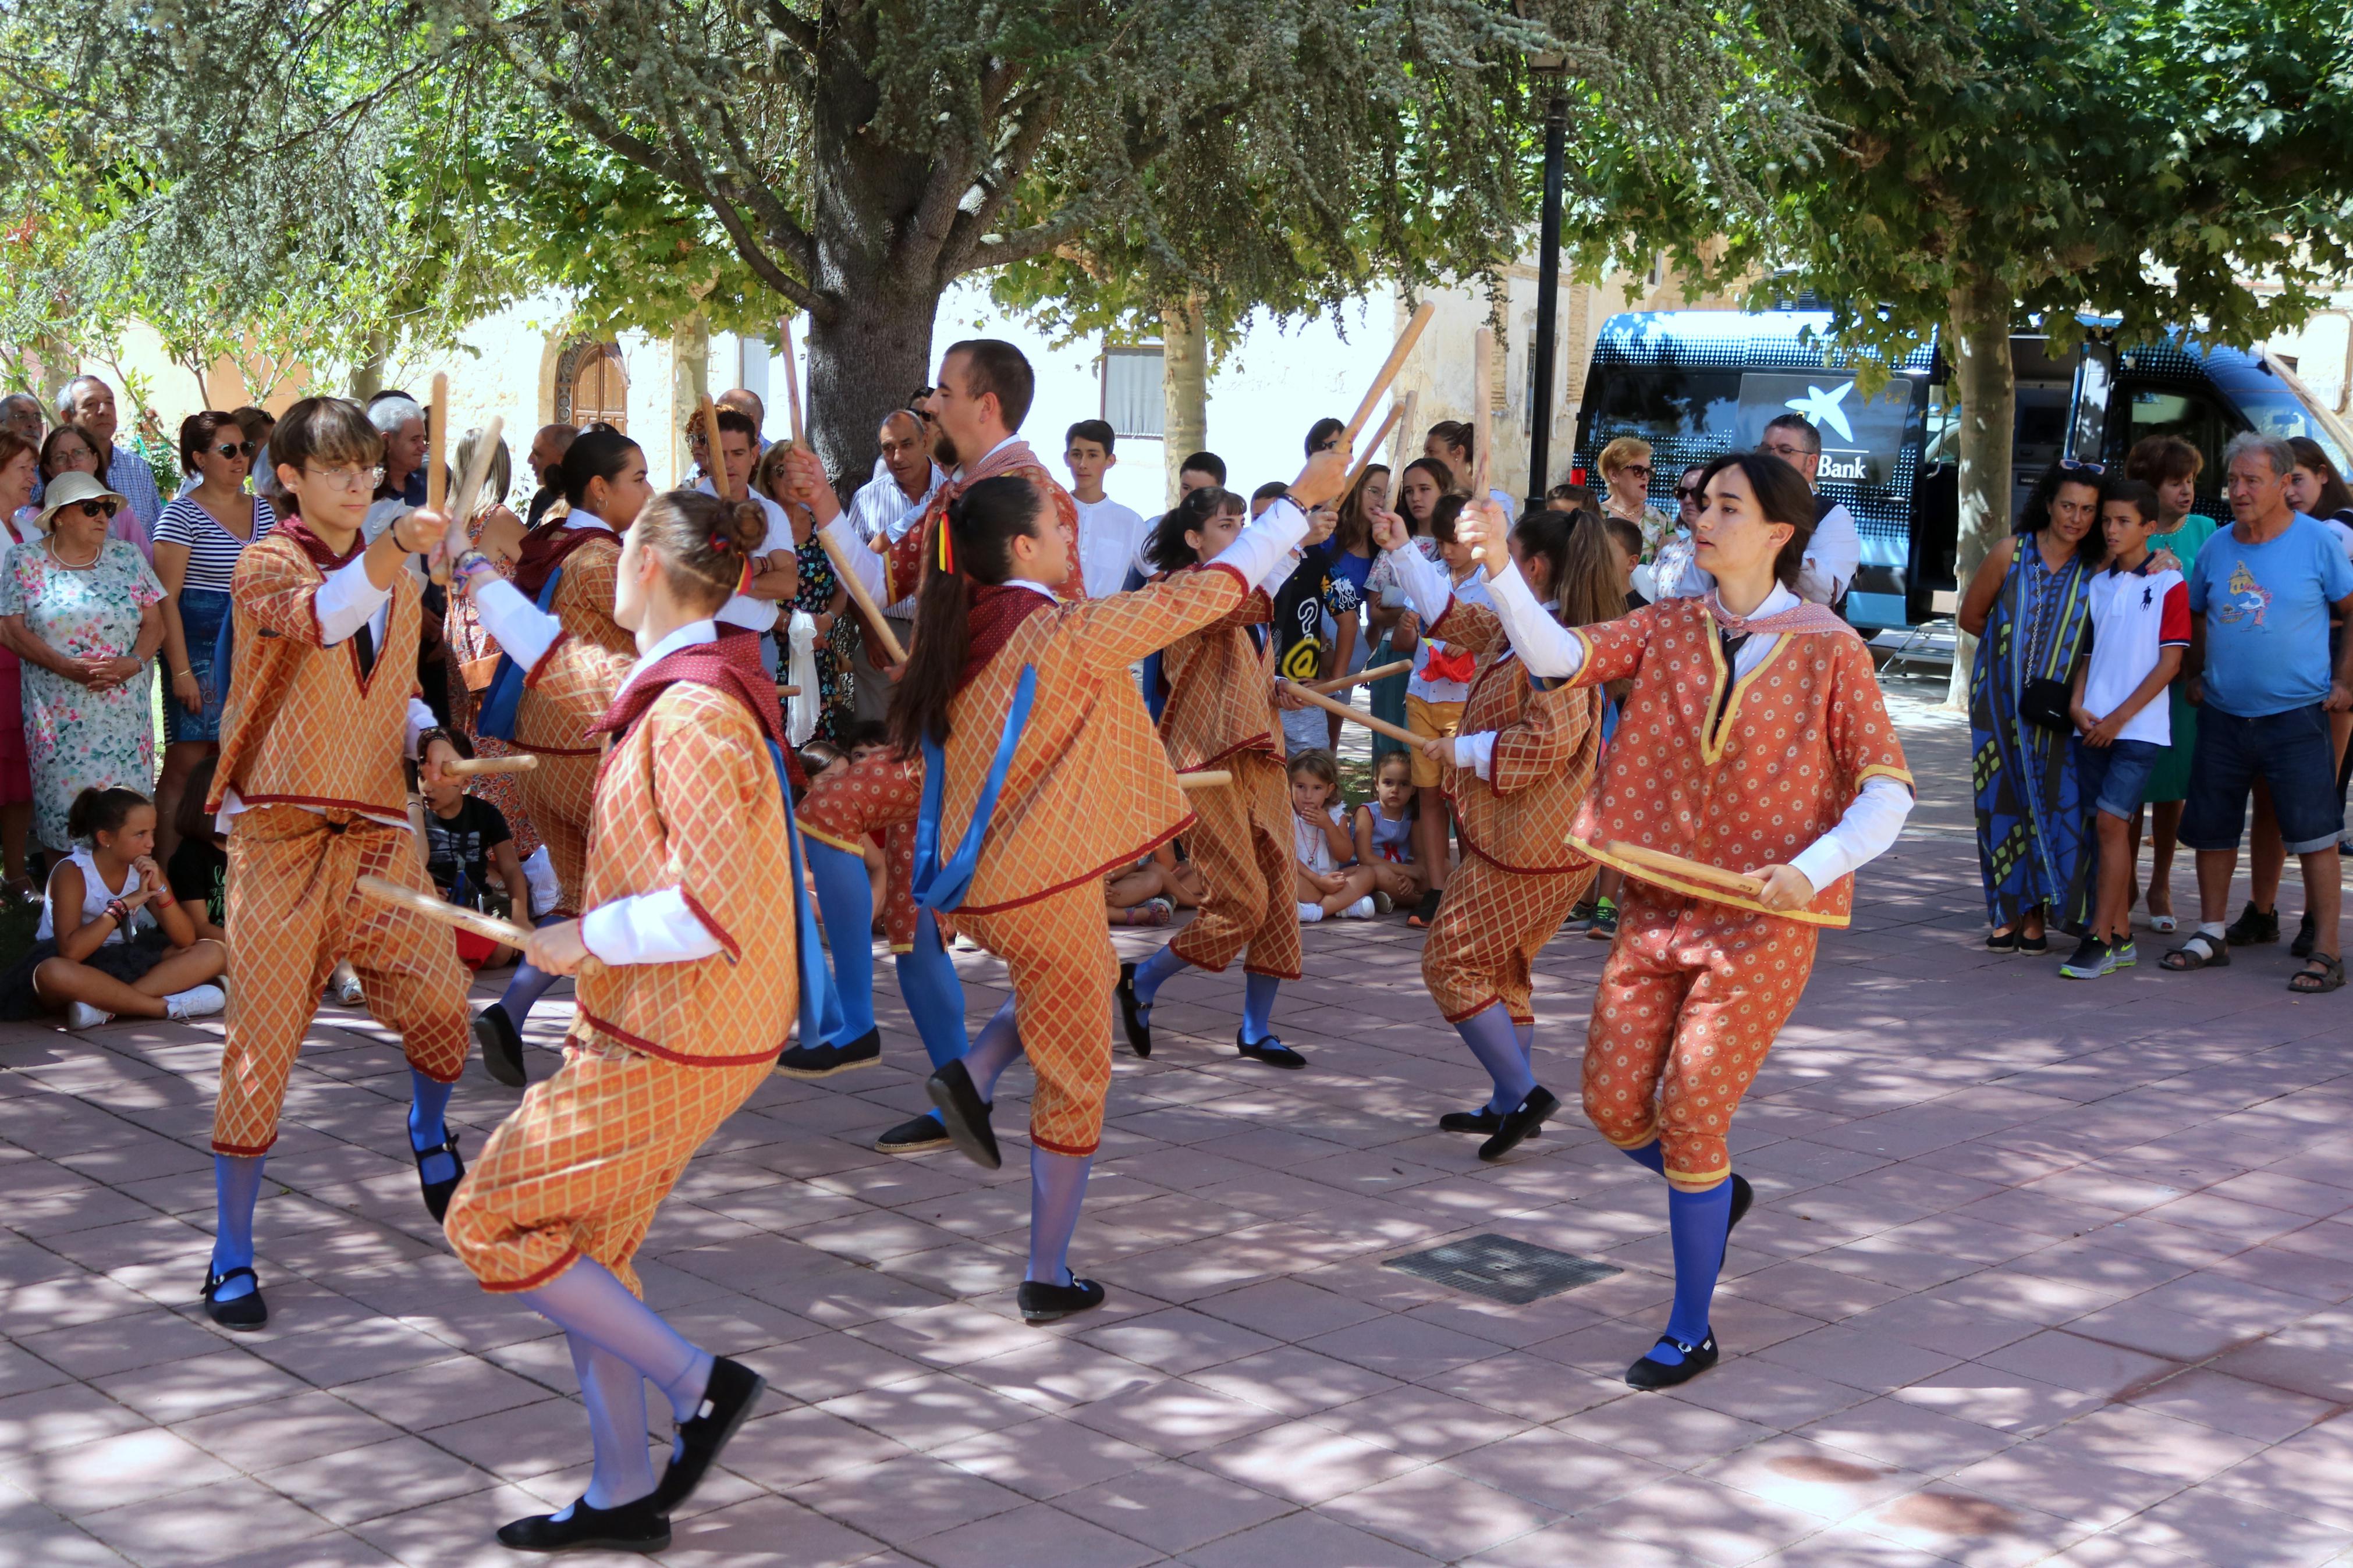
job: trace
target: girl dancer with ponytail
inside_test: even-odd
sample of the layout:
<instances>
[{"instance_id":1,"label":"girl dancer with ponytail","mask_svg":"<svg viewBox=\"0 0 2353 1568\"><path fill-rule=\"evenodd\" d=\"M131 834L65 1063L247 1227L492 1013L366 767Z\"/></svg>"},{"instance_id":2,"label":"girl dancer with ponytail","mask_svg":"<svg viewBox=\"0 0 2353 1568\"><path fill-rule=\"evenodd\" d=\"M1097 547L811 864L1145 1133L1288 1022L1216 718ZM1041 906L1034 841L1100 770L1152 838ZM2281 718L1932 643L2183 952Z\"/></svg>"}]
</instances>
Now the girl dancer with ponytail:
<instances>
[{"instance_id":1,"label":"girl dancer with ponytail","mask_svg":"<svg viewBox=\"0 0 2353 1568\"><path fill-rule=\"evenodd\" d=\"M773 685L747 638L723 637L713 621L764 539L765 519L756 509L682 490L658 496L635 518L615 566L615 620L632 634L634 658L571 634L499 576L478 551L459 557L459 576L488 627L570 722L609 742L596 780L581 918L539 927L526 954L544 973L579 975L577 1013L561 1070L532 1088L491 1140L451 1205L445 1230L457 1254L488 1290L515 1293L565 1331L589 1416L596 1463L585 1496L565 1509L503 1526L499 1540L516 1549L659 1551L670 1543L670 1521L751 1408L764 1384L748 1368L691 1344L638 1300L630 1261L660 1204L699 1146L767 1078L797 1002L806 1016L812 994L796 965L813 957L813 915L778 912L799 884L781 784L782 727ZM659 1483L647 1455L646 1380L668 1396L679 1435Z\"/></svg>"},{"instance_id":2,"label":"girl dancer with ponytail","mask_svg":"<svg viewBox=\"0 0 2353 1568\"><path fill-rule=\"evenodd\" d=\"M1126 594L1066 604L1054 592L1071 575L1071 552L1048 500L1018 476L985 479L969 487L948 510L938 567L922 587L912 662L895 694L890 722L901 755L922 755L923 774L913 892L923 908L958 910L959 928L1008 962L1014 996L983 1029L968 1056L936 1071L926 1086L957 1148L990 1169L1001 1163L989 1119L989 1101L1003 1068L1026 1053L1037 1076L1030 1122L1032 1207L1029 1267L1018 1297L1026 1321L1050 1321L1101 1304L1103 1286L1071 1275L1066 1257L1101 1132L1111 1066L1106 1024L1118 970L1101 908L1100 879L1172 838L1194 821L1127 668L1137 658L1234 614L1308 533L1304 511L1339 493L1345 454L1314 456L1286 500L1279 500L1201 569Z\"/></svg>"},{"instance_id":3,"label":"girl dancer with ponytail","mask_svg":"<svg viewBox=\"0 0 2353 1568\"><path fill-rule=\"evenodd\" d=\"M1220 619L1172 643L1163 651L1162 671L1169 691L1158 726L1171 763L1179 773L1222 768L1233 773L1230 784L1198 791L1188 798L1200 820L1187 837L1192 861L1203 873L1208 893L1198 918L1143 964L1121 964L1117 994L1125 1036L1137 1057L1151 1055L1150 1010L1161 984L1189 964L1219 973L1247 950L1244 1012L1236 1042L1241 1056L1282 1068L1303 1068L1307 1059L1272 1036L1270 1022L1280 983L1302 973L1289 784L1284 770L1282 724L1275 712L1271 598L1289 574L1286 561L1237 608ZM1240 533L1248 502L1233 492L1208 486L1190 493L1161 520L1145 551L1153 564L1180 580L1198 573Z\"/></svg>"},{"instance_id":4,"label":"girl dancer with ponytail","mask_svg":"<svg viewBox=\"0 0 2353 1568\"><path fill-rule=\"evenodd\" d=\"M558 468L569 513L543 523L525 535L512 581L521 594L560 622L567 637L633 659L636 645L614 616L621 537L651 496L645 457L636 443L607 426L576 437ZM575 716L525 681L528 668L505 652L483 703L477 731L507 741L538 759L536 770L515 776L525 810L549 851L560 892L551 921L577 915L587 854L587 836L601 750ZM527 1083L520 1031L534 1004L557 977L526 961L519 964L501 999L474 1016L473 1026L485 1067L500 1082L517 1089Z\"/></svg>"},{"instance_id":5,"label":"girl dancer with ponytail","mask_svg":"<svg viewBox=\"0 0 2353 1568\"><path fill-rule=\"evenodd\" d=\"M1854 870L1891 847L1912 804L1911 778L1862 641L1831 612L1792 593L1816 513L1812 495L1793 468L1769 455L1738 454L1715 459L1701 475L1704 504L1694 538L1696 563L1715 583L1704 597L1667 599L1601 626L1565 630L1544 610L1500 547L1502 528L1482 510L1460 536L1483 557L1496 615L1530 674L1588 688L1630 678L1624 716L1608 749L1606 787L1585 798L1568 843L1629 877L1619 931L1597 992L1584 1067L1584 1110L1605 1138L1666 1181L1676 1289L1665 1332L1626 1375L1638 1389L1677 1385L1717 1363L1709 1310L1729 1234L1749 1204L1748 1185L1730 1171L1726 1138L1735 1110L1805 986L1820 929L1848 924ZM1754 894L1621 853L1630 846L1755 879Z\"/></svg>"},{"instance_id":6,"label":"girl dancer with ponytail","mask_svg":"<svg viewBox=\"0 0 2353 1568\"><path fill-rule=\"evenodd\" d=\"M1440 568L1413 548L1401 519L1383 510L1376 516L1376 533L1416 614L1435 637L1478 658L1457 734L1425 742L1425 754L1440 765L1444 797L1455 816L1464 853L1423 948L1422 973L1433 1000L1490 1075L1494 1090L1482 1109L1442 1116L1443 1130L1486 1134L1479 1157L1496 1161L1539 1127L1559 1102L1534 1079L1531 963L1593 880L1592 864L1565 841L1593 776L1599 743L1599 692L1533 680L1493 607L1454 597ZM1624 602L1599 518L1540 510L1525 513L1509 537L1509 551L1529 588L1560 623L1576 626L1616 618Z\"/></svg>"}]
</instances>

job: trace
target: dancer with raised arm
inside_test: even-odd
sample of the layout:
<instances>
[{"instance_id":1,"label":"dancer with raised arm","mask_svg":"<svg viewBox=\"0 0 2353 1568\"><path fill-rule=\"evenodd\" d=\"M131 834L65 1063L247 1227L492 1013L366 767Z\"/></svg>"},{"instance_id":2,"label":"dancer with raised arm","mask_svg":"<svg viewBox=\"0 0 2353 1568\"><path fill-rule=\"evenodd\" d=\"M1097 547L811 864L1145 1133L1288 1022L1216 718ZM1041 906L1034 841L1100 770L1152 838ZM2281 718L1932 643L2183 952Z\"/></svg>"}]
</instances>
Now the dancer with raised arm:
<instances>
[{"instance_id":1,"label":"dancer with raised arm","mask_svg":"<svg viewBox=\"0 0 2353 1568\"><path fill-rule=\"evenodd\" d=\"M1167 695L1158 725L1171 763L1180 774L1225 769L1232 783L1190 794L1198 822L1187 838L1191 861L1205 878L1208 897L1198 918L1143 964L1121 964L1117 994L1126 1041L1139 1058L1151 1054L1150 1012L1160 984L1188 965L1221 973L1237 957L1244 957L1246 1000L1235 1044L1243 1058L1283 1068L1304 1068L1307 1058L1272 1035L1271 1016L1281 982L1300 978L1302 959L1290 791L1274 700L1275 654L1271 599L1291 574L1288 554L1232 613L1169 644L1161 654ZM1176 579L1202 572L1240 533L1249 503L1234 492L1209 487L1194 490L1159 521L1145 548L1150 563ZM1314 544L1333 529L1328 515L1306 537Z\"/></svg>"},{"instance_id":2,"label":"dancer with raised arm","mask_svg":"<svg viewBox=\"0 0 2353 1568\"><path fill-rule=\"evenodd\" d=\"M544 925L532 934L526 956L547 973L579 974L577 1012L561 1070L532 1088L491 1139L448 1215L449 1242L487 1290L515 1293L564 1330L589 1415L595 1462L586 1493L567 1509L508 1523L498 1538L516 1549L659 1551L670 1542L669 1514L690 1496L764 1386L751 1369L693 1346L638 1299L630 1260L691 1156L768 1076L792 1016L809 994L797 971L813 917L792 918L797 876L784 793L781 712L751 639L723 635L713 618L739 585L767 530L756 508L674 490L649 501L629 529L615 569L615 620L633 636L631 655L567 633L472 551L459 558L458 575L485 625L529 674L532 688L608 742L596 780L580 919ZM659 1483L646 1448L645 1381L668 1397L679 1434Z\"/></svg>"},{"instance_id":3,"label":"dancer with raised arm","mask_svg":"<svg viewBox=\"0 0 2353 1568\"><path fill-rule=\"evenodd\" d=\"M403 756L420 757L428 778L459 755L416 692L421 594L406 557L441 542L428 514L407 514L364 546L360 531L382 469L383 440L358 405L337 398L304 398L289 409L272 435L276 478L300 510L243 552L233 576L234 673L222 718L220 751L206 809L228 825L227 926L233 979L213 1134L219 1225L203 1295L212 1320L232 1329L259 1329L268 1318L255 1268L253 1225L265 1159L275 1142L290 1072L325 981L339 958L353 962L375 1019L399 1035L410 1067L408 1135L426 1207L438 1222L465 1168L443 1114L468 1053L467 979L448 933L411 912L365 903L353 890L361 876L380 876L431 893L423 858L412 836Z\"/></svg>"},{"instance_id":4,"label":"dancer with raised arm","mask_svg":"<svg viewBox=\"0 0 2353 1568\"><path fill-rule=\"evenodd\" d=\"M1433 1000L1490 1076L1493 1092L1482 1109L1442 1115L1441 1130L1484 1134L1480 1158L1496 1161L1539 1128L1559 1101L1535 1079L1531 962L1592 884L1593 864L1567 840L1591 783L1599 749L1601 693L1595 688L1533 679L1493 607L1454 595L1442 570L1415 549L1403 520L1386 510L1375 513L1376 537L1417 616L1435 637L1477 658L1457 734L1424 742L1427 756L1440 765L1443 794L1456 819L1464 853L1422 950L1422 973ZM1533 599L1560 626L1588 626L1617 617L1624 603L1602 525L1593 514L1535 510L1524 515L1509 534L1508 550Z\"/></svg>"},{"instance_id":5,"label":"dancer with raised arm","mask_svg":"<svg viewBox=\"0 0 2353 1568\"><path fill-rule=\"evenodd\" d=\"M1583 1072L1584 1110L1606 1139L1667 1181L1676 1293L1665 1331L1626 1374L1635 1388L1672 1387L1717 1363L1709 1309L1729 1236L1751 1201L1747 1184L1731 1172L1726 1138L1736 1108L1804 989L1820 929L1848 924L1854 871L1892 846L1913 803L1912 780L1863 642L1831 612L1793 593L1816 509L1802 479L1778 458L1754 453L1718 458L1702 474L1704 504L1694 540L1696 563L1715 578L1707 595L1662 601L1597 627L1563 628L1544 610L1504 553L1501 521L1478 508L1464 520L1489 574L1494 611L1530 674L1587 687L1630 678L1625 715L1608 751L1606 788L1587 795L1568 843L1629 877L1620 929L1597 992Z\"/></svg>"},{"instance_id":6,"label":"dancer with raised arm","mask_svg":"<svg viewBox=\"0 0 2353 1568\"><path fill-rule=\"evenodd\" d=\"M989 1105L1001 1071L1026 1054L1037 1076L1030 1122L1031 1219L1029 1258L1018 1300L1025 1321L1048 1322L1101 1304L1103 1287L1071 1274L1066 1258L1102 1130L1111 1070L1110 1009L1118 971L1103 913L1100 879L1181 833L1195 820L1128 670L1134 659L1234 613L1307 534L1302 508L1279 501L1198 572L1103 599L1064 601L1072 556L1049 502L1025 480L1008 476L971 485L948 510L937 568L923 586L912 662L894 698L891 724L899 752L922 755L923 786L913 892L922 907L959 911L959 926L1008 962L1014 995L985 1027L967 1056L935 1071L926 1086L959 1150L990 1169L1000 1164ZM1340 491L1345 460L1326 452L1312 459L1294 490L1311 507Z\"/></svg>"}]
</instances>

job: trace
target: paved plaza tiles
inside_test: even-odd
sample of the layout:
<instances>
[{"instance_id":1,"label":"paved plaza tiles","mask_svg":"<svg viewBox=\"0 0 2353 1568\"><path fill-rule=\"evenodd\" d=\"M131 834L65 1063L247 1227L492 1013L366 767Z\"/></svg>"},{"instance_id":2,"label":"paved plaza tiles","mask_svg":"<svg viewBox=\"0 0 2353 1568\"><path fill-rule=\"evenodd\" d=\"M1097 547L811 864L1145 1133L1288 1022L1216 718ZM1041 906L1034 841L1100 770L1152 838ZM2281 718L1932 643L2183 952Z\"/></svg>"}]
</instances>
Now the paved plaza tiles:
<instances>
[{"instance_id":1,"label":"paved plaza tiles","mask_svg":"<svg viewBox=\"0 0 2353 1568\"><path fill-rule=\"evenodd\" d=\"M1308 930L1306 981L1285 988L1276 1025L1313 1068L1278 1075L1233 1056L1240 973L1172 981L1149 1063L1119 1053L1109 1129L1073 1259L1111 1289L1105 1310L1041 1331L1017 1319L1027 1199L1018 1068L997 1113L1007 1167L988 1176L951 1152L892 1160L861 1142L922 1105L913 1037L885 998L886 1064L815 1085L775 1079L693 1163L639 1263L652 1300L693 1338L759 1367L775 1390L677 1527L665 1563L960 1568L1323 1568L1971 1564L2238 1568L2353 1561L2353 996L2292 998L2282 948L2193 978L2139 970L2090 985L1985 952L1966 796L1965 731L1910 703L1903 722L1926 795L1907 838L1863 876L1853 931L1829 937L1807 998L1740 1113L1733 1147L1760 1201L1732 1246L1715 1319L1726 1362L1682 1390L1637 1395L1620 1378L1663 1321L1671 1286L1662 1192L1574 1114L1577 1056L1602 944L1557 940L1541 961L1542 1073L1572 1110L1500 1167L1432 1124L1486 1090L1419 983L1416 935L1396 921ZM402 1140L402 1063L364 1013L324 1013L301 1060L259 1222L269 1329L232 1337L195 1310L212 1222L207 1151L218 1027L121 1024L77 1036L17 1025L0 1037L0 1564L490 1564L497 1523L571 1500L584 1484L588 1440L561 1342L536 1315L477 1290L424 1215ZM1491 1232L1604 1261L1620 1273L1513 1307L1385 1268L1398 1256ZM474 1069L452 1106L470 1153L512 1100ZM1002 996L1001 966L961 953L976 1019ZM556 1038L568 1006L545 1006L533 1036Z\"/></svg>"}]
</instances>

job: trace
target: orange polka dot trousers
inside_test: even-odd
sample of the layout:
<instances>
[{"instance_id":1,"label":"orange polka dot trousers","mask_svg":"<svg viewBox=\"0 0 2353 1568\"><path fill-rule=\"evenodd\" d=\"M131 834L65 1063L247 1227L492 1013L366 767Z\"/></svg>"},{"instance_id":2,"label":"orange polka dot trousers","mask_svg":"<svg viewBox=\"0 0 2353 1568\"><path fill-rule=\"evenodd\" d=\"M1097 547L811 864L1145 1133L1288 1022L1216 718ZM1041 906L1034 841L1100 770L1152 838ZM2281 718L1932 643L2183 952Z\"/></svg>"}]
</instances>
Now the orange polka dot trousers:
<instances>
[{"instance_id":1,"label":"orange polka dot trousers","mask_svg":"<svg viewBox=\"0 0 2353 1568\"><path fill-rule=\"evenodd\" d=\"M1607 1140L1623 1149L1661 1142L1666 1180L1682 1190L1706 1191L1731 1174L1726 1137L1733 1114L1803 992L1814 959L1819 927L1673 894L1630 879L1621 897L1620 929L1597 991L1583 1071L1583 1104L1588 1117Z\"/></svg>"}]
</instances>

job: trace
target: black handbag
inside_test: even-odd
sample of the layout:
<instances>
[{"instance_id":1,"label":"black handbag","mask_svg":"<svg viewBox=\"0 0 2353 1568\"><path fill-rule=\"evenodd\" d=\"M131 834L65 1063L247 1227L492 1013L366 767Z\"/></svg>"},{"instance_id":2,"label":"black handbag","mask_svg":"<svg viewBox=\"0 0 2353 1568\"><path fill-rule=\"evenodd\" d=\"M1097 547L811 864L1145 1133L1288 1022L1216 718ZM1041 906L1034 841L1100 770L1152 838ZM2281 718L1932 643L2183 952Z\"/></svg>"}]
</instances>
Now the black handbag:
<instances>
[{"instance_id":1,"label":"black handbag","mask_svg":"<svg viewBox=\"0 0 2353 1568\"><path fill-rule=\"evenodd\" d=\"M2046 729L2072 734L2075 727L2071 710L2072 687L2069 681L2046 678L2034 678L2027 680L2019 699L2018 710L2022 720Z\"/></svg>"}]
</instances>

